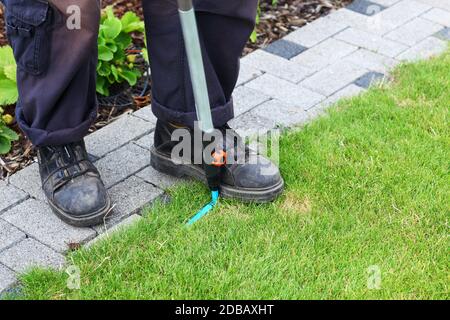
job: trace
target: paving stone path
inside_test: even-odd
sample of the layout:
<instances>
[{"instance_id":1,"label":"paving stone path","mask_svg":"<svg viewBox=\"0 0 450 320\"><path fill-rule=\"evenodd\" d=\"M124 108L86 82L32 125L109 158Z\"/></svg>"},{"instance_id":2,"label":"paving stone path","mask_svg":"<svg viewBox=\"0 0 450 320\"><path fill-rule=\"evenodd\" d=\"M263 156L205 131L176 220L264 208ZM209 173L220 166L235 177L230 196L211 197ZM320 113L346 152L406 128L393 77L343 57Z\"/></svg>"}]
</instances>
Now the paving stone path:
<instances>
[{"instance_id":1,"label":"paving stone path","mask_svg":"<svg viewBox=\"0 0 450 320\"><path fill-rule=\"evenodd\" d=\"M236 118L230 124L239 131L256 130L268 130L277 126L289 126L305 123L318 116L331 104L344 97L353 96L367 89L374 81L385 77L391 68L403 61L412 61L429 57L445 50L450 39L450 0L356 0L351 6L334 12L292 33L262 50L258 50L242 59L241 72L234 97ZM101 173L115 206L105 224L90 228L75 228L67 225L55 217L48 208L41 190L37 164L32 165L10 177L9 181L0 181L0 293L15 285L17 274L32 266L64 267L64 255L72 243L84 244L105 236L108 231L140 219L140 208L165 195L164 190L178 181L157 172L149 166L153 132L156 121L149 106L132 114L124 116L115 122L87 137L86 142L90 153Z\"/></svg>"}]
</instances>

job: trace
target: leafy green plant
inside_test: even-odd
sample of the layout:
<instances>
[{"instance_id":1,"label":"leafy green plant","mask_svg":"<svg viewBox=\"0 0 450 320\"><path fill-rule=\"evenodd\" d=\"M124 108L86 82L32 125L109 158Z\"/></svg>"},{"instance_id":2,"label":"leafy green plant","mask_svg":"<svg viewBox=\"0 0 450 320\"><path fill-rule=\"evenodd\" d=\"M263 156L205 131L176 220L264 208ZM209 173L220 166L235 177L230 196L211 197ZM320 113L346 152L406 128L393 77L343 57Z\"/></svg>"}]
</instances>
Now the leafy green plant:
<instances>
[{"instance_id":1,"label":"leafy green plant","mask_svg":"<svg viewBox=\"0 0 450 320\"><path fill-rule=\"evenodd\" d=\"M16 79L16 65L12 49L10 46L0 47L0 105L7 105L16 103L18 98L18 93ZM19 139L19 135L7 126L13 122L13 117L8 114L4 114L4 109L0 106L0 154L5 154L9 152L11 148L11 142Z\"/></svg>"},{"instance_id":2,"label":"leafy green plant","mask_svg":"<svg viewBox=\"0 0 450 320\"><path fill-rule=\"evenodd\" d=\"M114 15L113 9L110 5L104 11L102 15L99 33L98 44L98 49L97 84L96 89L99 94L106 96L110 95L110 86L113 84L127 82L130 86L134 86L141 75L140 71L135 66L136 54L127 54L126 50L132 43L131 33L136 32L145 32L144 22L133 12L128 12L120 19Z\"/></svg>"}]
</instances>

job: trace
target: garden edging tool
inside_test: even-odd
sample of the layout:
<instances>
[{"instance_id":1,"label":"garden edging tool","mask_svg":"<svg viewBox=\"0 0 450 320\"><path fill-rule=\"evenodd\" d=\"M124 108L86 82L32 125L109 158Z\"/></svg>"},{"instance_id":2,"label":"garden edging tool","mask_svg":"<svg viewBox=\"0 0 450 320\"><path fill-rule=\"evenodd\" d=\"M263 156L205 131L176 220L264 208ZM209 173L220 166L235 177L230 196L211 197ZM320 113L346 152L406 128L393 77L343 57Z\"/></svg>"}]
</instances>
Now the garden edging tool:
<instances>
[{"instance_id":1,"label":"garden edging tool","mask_svg":"<svg viewBox=\"0 0 450 320\"><path fill-rule=\"evenodd\" d=\"M211 134L214 130L205 72L200 44L199 36L194 7L192 0L178 0L178 8L189 67L195 102L196 113L200 128L204 134ZM222 168L225 164L226 160L226 153L222 150L216 151L209 160L203 155L204 162L208 161L204 166L209 188L211 191L211 202L206 205L194 216L187 222L187 226L193 224L204 216L215 207L218 202Z\"/></svg>"}]
</instances>

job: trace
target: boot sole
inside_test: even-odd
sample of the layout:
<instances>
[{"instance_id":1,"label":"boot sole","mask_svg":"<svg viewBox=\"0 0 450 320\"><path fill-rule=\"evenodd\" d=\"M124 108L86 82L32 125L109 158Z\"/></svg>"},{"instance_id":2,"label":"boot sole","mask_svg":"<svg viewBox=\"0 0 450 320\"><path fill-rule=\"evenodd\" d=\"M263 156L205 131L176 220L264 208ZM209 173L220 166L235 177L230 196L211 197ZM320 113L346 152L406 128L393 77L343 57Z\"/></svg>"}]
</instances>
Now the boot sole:
<instances>
[{"instance_id":1,"label":"boot sole","mask_svg":"<svg viewBox=\"0 0 450 320\"><path fill-rule=\"evenodd\" d=\"M236 199L246 202L259 202L261 203L270 202L276 199L284 190L284 182L282 178L279 184L266 188L251 188L253 189L245 188L241 188L225 184L221 184L221 197ZM203 170L197 166L190 164L185 164L181 165L174 162L168 157L160 153L153 147L151 149L151 166L158 171L178 178L187 177L192 177L206 184L207 184L206 176Z\"/></svg>"},{"instance_id":2,"label":"boot sole","mask_svg":"<svg viewBox=\"0 0 450 320\"><path fill-rule=\"evenodd\" d=\"M77 227L91 227L103 223L105 217L111 209L111 201L109 197L108 198L105 207L96 212L78 218L73 216L68 213L63 211L50 201L47 201L55 215L63 221L70 225Z\"/></svg>"}]
</instances>

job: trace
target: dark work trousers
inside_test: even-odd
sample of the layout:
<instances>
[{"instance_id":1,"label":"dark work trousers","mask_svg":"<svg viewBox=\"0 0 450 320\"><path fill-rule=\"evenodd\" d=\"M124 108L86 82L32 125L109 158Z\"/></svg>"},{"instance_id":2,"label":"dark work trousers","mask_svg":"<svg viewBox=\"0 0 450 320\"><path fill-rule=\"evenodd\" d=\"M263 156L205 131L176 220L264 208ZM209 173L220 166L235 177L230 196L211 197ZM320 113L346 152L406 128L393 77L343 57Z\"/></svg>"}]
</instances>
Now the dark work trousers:
<instances>
[{"instance_id":1,"label":"dark work trousers","mask_svg":"<svg viewBox=\"0 0 450 320\"><path fill-rule=\"evenodd\" d=\"M100 6L96 0L0 0L6 7L7 34L13 48L18 67L17 75L19 94L16 117L21 128L36 146L65 144L83 139L97 114L96 85L97 42L100 14ZM196 8L214 124L219 127L233 118L232 93L238 77L240 55L253 28L256 14L257 0L195 0ZM163 121L192 126L196 118L195 105L177 8L176 0L143 0L149 53L151 61L153 92L152 109L157 118ZM81 23L77 26L73 16L79 13Z\"/></svg>"}]
</instances>

